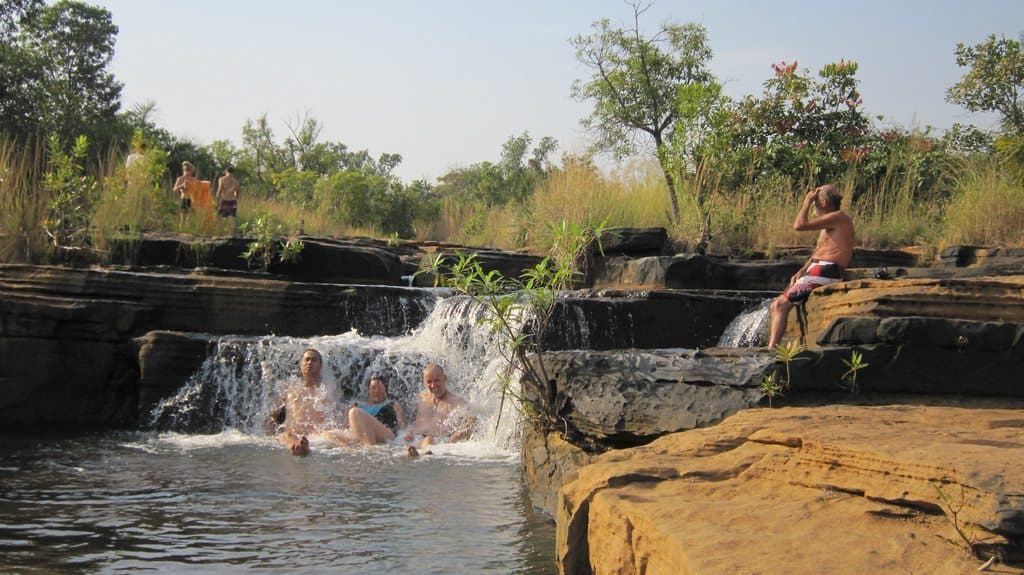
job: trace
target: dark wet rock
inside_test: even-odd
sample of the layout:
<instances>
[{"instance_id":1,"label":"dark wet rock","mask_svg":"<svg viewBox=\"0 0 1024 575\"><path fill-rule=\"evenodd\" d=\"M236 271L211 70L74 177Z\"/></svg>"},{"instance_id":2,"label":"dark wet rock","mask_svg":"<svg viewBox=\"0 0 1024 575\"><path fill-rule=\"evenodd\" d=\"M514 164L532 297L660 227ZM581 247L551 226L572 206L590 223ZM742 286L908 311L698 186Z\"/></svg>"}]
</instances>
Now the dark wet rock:
<instances>
[{"instance_id":1,"label":"dark wet rock","mask_svg":"<svg viewBox=\"0 0 1024 575\"><path fill-rule=\"evenodd\" d=\"M407 332L422 321L432 307L434 296L422 290L385 286L352 286L329 284L288 282L272 279L182 273L178 271L92 269L13 265L0 265L0 292L14 301L44 297L53 299L56 305L71 305L92 300L108 308L113 321L131 323L125 330L136 336L155 329L231 334L258 335L272 333L299 337L342 333L354 328L365 334L396 335ZM11 304L5 321L34 321L33 311L39 306Z\"/></svg>"},{"instance_id":2,"label":"dark wet rock","mask_svg":"<svg viewBox=\"0 0 1024 575\"><path fill-rule=\"evenodd\" d=\"M988 274L1019 274L1024 273L1024 248L1014 248L1000 247L990 248L974 246L950 246L942 251L934 265L943 268L983 268Z\"/></svg>"},{"instance_id":3,"label":"dark wet rock","mask_svg":"<svg viewBox=\"0 0 1024 575\"><path fill-rule=\"evenodd\" d=\"M169 387L158 382L139 392L139 365L132 339L154 330L247 335L279 334L300 337L342 333L353 328L370 335L396 335L408 332L425 318L434 304L434 295L425 291L386 286L352 286L182 273L178 270L161 272L0 264L0 426L33 423L95 424L113 427L136 424L141 405L150 405L158 389ZM187 350L156 361L162 365L191 356ZM169 336L153 341L166 342Z\"/></svg>"},{"instance_id":4,"label":"dark wet rock","mask_svg":"<svg viewBox=\"0 0 1024 575\"><path fill-rule=\"evenodd\" d=\"M669 246L669 241L666 229L661 227L653 227L651 228L610 228L603 230L600 239L600 250L596 245L592 247L592 254L597 255L603 253L604 257L619 256L641 257L663 255L667 253Z\"/></svg>"},{"instance_id":5,"label":"dark wet rock","mask_svg":"<svg viewBox=\"0 0 1024 575\"><path fill-rule=\"evenodd\" d=\"M300 236L295 238L305 244L296 261L273 263L268 271L293 281L356 284L377 284L400 285L403 266L399 254L374 240L345 240ZM184 268L208 267L229 270L247 271L255 266L244 257L253 240L246 238L190 238L182 236L154 234L131 240L113 241L112 251L114 262L125 262L137 267L170 266Z\"/></svg>"},{"instance_id":6,"label":"dark wet rock","mask_svg":"<svg viewBox=\"0 0 1024 575\"><path fill-rule=\"evenodd\" d=\"M787 285L791 276L799 270L804 262L790 261L738 262L698 255L675 256L668 263L665 270L665 287L680 289L724 289L747 290L781 290Z\"/></svg>"},{"instance_id":7,"label":"dark wet rock","mask_svg":"<svg viewBox=\"0 0 1024 575\"><path fill-rule=\"evenodd\" d=\"M761 292L745 293L738 292L714 293L681 292L662 290L634 292L629 291L602 290L595 292L582 291L560 298L550 322L543 345L550 350L583 349L600 350L638 348L645 349L679 347L693 348L714 346L730 322L750 305L761 301Z\"/></svg>"},{"instance_id":8,"label":"dark wet rock","mask_svg":"<svg viewBox=\"0 0 1024 575\"><path fill-rule=\"evenodd\" d=\"M424 269L430 268L423 260L440 258L439 266L442 271L447 271L463 256L474 256L474 260L479 263L485 272L496 271L506 278L519 279L525 271L537 265L543 258L532 254L483 249L455 247L426 253L421 258L419 268ZM414 286L427 287L433 286L435 279L432 273L426 272L421 272L414 279Z\"/></svg>"},{"instance_id":9,"label":"dark wet rock","mask_svg":"<svg viewBox=\"0 0 1024 575\"><path fill-rule=\"evenodd\" d=\"M214 340L209 334L167 331L153 331L133 340L138 355L139 381L138 417L141 424L146 423L153 408L159 401L174 394L190 376L198 370L210 352Z\"/></svg>"},{"instance_id":10,"label":"dark wet rock","mask_svg":"<svg viewBox=\"0 0 1024 575\"><path fill-rule=\"evenodd\" d=\"M532 361L538 372L547 374L548 380L542 384L524 379L526 401L548 421L548 429L562 431L568 440L591 452L642 444L666 433L705 426L741 409L756 405L762 396L757 388L772 359L766 352L736 351L653 350L649 351L569 351L544 353L542 367L535 356Z\"/></svg>"}]
</instances>

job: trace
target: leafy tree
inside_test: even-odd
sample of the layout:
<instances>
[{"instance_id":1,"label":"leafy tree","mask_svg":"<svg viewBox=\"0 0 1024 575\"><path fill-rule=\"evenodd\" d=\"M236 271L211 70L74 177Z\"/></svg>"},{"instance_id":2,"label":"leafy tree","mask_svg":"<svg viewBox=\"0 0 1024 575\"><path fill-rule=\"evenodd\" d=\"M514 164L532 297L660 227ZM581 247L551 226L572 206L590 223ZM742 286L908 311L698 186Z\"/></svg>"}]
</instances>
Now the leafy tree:
<instances>
[{"instance_id":1,"label":"leafy tree","mask_svg":"<svg viewBox=\"0 0 1024 575\"><path fill-rule=\"evenodd\" d=\"M39 57L18 40L23 21L44 5L41 0L11 0L0 4L0 131L13 136L26 136L32 134L38 127L38 107L42 97L39 84L41 63Z\"/></svg>"},{"instance_id":2,"label":"leafy tree","mask_svg":"<svg viewBox=\"0 0 1024 575\"><path fill-rule=\"evenodd\" d=\"M31 52L31 61L40 67L29 81L37 83L42 99L39 103L39 130L45 133L55 135L63 141L70 141L80 134L94 135L102 131L103 125L113 121L120 106L121 85L107 69L113 56L117 29L108 10L71 0L60 0L54 4L30 11L22 21L22 27L14 41Z\"/></svg>"},{"instance_id":3,"label":"leafy tree","mask_svg":"<svg viewBox=\"0 0 1024 575\"><path fill-rule=\"evenodd\" d=\"M961 80L947 90L947 101L960 105L972 112L987 111L1000 113L1004 131L1020 134L1024 133L1024 53L1021 49L1024 32L1018 40L999 38L991 34L986 41L972 46L959 43L955 50L957 66L970 68Z\"/></svg>"},{"instance_id":4,"label":"leafy tree","mask_svg":"<svg viewBox=\"0 0 1024 575\"><path fill-rule=\"evenodd\" d=\"M757 174L779 172L795 181L812 185L819 181L834 181L871 151L866 145L871 124L861 109L862 102L857 86L856 73L860 67L856 62L841 60L823 67L814 79L807 70L799 71L797 62L772 64L774 75L766 82L763 97L748 96L736 107L737 147L752 149L755 153L750 156L753 166L750 172Z\"/></svg>"},{"instance_id":5,"label":"leafy tree","mask_svg":"<svg viewBox=\"0 0 1024 575\"><path fill-rule=\"evenodd\" d=\"M573 96L581 100L593 100L595 108L591 115L582 122L597 135L596 148L610 151L620 157L635 152L645 144L652 143L667 182L672 218L678 222L679 212L676 185L666 147L666 137L678 119L677 96L680 85L707 83L713 79L706 66L712 55L705 28L693 23L682 25L666 22L652 38L640 34L639 20L650 4L634 3L634 23L632 29L614 28L607 19L594 22L591 35L579 35L571 40L578 61L591 71L591 77L587 81L576 80L571 88Z\"/></svg>"},{"instance_id":6,"label":"leafy tree","mask_svg":"<svg viewBox=\"0 0 1024 575\"><path fill-rule=\"evenodd\" d=\"M674 175L681 181L685 178L690 178L688 188L692 194L700 222L699 236L695 249L696 253L704 253L711 238L711 216L707 203L709 195L719 187L721 176L729 167L733 140L733 111L731 101L721 93L721 85L714 81L701 84L680 85L677 104L677 120L668 138L671 151L669 156Z\"/></svg>"},{"instance_id":7,"label":"leafy tree","mask_svg":"<svg viewBox=\"0 0 1024 575\"><path fill-rule=\"evenodd\" d=\"M438 178L438 193L443 196L454 197L464 201L486 207L502 205L512 202L521 202L531 195L533 190L552 168L549 157L558 147L557 141L546 136L530 151L532 139L527 131L517 136L512 136L503 144L500 160L496 163L487 161L452 170Z\"/></svg>"}]
</instances>

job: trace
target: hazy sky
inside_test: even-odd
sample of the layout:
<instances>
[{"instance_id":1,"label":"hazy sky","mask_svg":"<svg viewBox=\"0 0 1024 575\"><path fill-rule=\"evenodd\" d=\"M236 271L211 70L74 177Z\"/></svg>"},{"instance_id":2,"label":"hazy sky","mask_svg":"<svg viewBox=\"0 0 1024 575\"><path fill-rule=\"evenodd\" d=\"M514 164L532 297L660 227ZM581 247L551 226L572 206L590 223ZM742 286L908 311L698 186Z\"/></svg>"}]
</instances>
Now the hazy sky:
<instances>
[{"instance_id":1,"label":"hazy sky","mask_svg":"<svg viewBox=\"0 0 1024 575\"><path fill-rule=\"evenodd\" d=\"M157 124L203 144L222 138L239 143L244 120L266 113L280 139L288 133L286 123L307 113L323 122L322 138L346 143L351 149L400 153L405 159L397 171L403 179L434 178L455 167L498 158L502 142L526 130L535 138L554 136L567 151L582 151L588 139L578 126L591 107L569 97L571 81L587 73L575 60L569 38L589 31L592 21L606 17L618 25L632 22L632 8L621 0L438 1L396 1L101 0L119 28L113 72L123 84L123 105L155 100ZM660 0L645 15L640 28L652 34L663 21L700 22L707 28L714 56L710 67L730 95L760 94L773 62L795 60L815 73L823 64L843 58L857 60L865 109L872 115L884 115L888 125L946 128L958 121L993 127L992 117L975 117L944 101L944 91L963 75L952 55L957 42L978 43L992 33L1016 38L1024 28L1024 4L1021 0L806 2Z\"/></svg>"}]
</instances>

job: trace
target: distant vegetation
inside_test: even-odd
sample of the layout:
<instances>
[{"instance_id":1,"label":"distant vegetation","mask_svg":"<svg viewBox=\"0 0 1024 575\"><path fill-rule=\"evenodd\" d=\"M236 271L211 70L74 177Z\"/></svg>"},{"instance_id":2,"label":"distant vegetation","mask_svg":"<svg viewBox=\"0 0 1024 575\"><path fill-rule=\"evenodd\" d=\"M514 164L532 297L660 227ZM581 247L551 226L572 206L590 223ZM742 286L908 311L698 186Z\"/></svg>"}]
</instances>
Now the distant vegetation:
<instances>
[{"instance_id":1,"label":"distant vegetation","mask_svg":"<svg viewBox=\"0 0 1024 575\"><path fill-rule=\"evenodd\" d=\"M524 133L510 136L493 160L452 169L436 181L403 182L395 173L403 158L395 153L373 154L321 139L321 122L309 116L289 120L286 134L274 134L265 115L246 121L237 144L222 139L204 146L176 136L152 122L154 102L122 110L119 84L108 69L118 31L108 10L73 1L10 0L0 7L0 256L5 261L48 261L57 247L107 249L112 238L153 230L213 235L218 230L200 218L179 219L171 185L185 159L197 166L199 178L213 180L231 164L244 190L238 218L244 230L269 221L287 233L427 239L546 251L554 221L605 222L609 226L663 226L686 249L724 253L765 252L811 240L792 231L790 224L804 190L826 182L838 183L857 222L861 244L876 247L967 244L1024 246L1024 60L1020 39L990 37L980 44L951 46L952 58L965 72L945 97L970 111L998 113L1001 128L991 133L960 124L940 135L928 127L906 129L866 115L858 86L858 63L846 59L812 72L793 62L772 63L762 93L737 100L726 97L710 70L711 40L701 25L665 23L650 36L640 30L645 6L636 5L632 25L620 28L603 19L571 42L588 75L572 84L572 95L595 106L583 123L592 131L594 148L578 156L560 153L557 141ZM127 173L123 160L133 145L144 148L146 161ZM613 172L598 167L601 153L624 160Z\"/></svg>"}]
</instances>

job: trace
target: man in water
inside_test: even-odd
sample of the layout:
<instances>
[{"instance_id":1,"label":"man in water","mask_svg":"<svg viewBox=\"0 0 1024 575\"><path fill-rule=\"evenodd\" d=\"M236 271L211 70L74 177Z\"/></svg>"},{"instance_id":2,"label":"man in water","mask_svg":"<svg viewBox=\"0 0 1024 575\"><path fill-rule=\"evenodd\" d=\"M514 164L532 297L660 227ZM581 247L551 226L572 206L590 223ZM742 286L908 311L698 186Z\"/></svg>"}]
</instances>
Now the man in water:
<instances>
[{"instance_id":1,"label":"man in water","mask_svg":"<svg viewBox=\"0 0 1024 575\"><path fill-rule=\"evenodd\" d=\"M786 329L789 312L795 305L806 301L811 291L820 286L842 281L844 271L852 259L855 237L852 218L840 209L841 195L832 185L825 185L807 193L793 225L795 231L820 230L815 248L810 258L800 270L792 276L789 286L771 305L771 325L769 347L773 348L780 343ZM809 220L809 212L813 206L815 218Z\"/></svg>"},{"instance_id":2,"label":"man in water","mask_svg":"<svg viewBox=\"0 0 1024 575\"><path fill-rule=\"evenodd\" d=\"M218 215L223 218L231 218L231 224L232 236L235 232L235 222L237 214L237 203L241 193L240 185L234 175L234 167L228 166L225 170L223 176L219 177L216 197L218 204Z\"/></svg>"},{"instance_id":3,"label":"man in water","mask_svg":"<svg viewBox=\"0 0 1024 575\"><path fill-rule=\"evenodd\" d=\"M447 378L442 366L431 362L423 369L423 378L425 389L421 394L420 401L417 406L413 422L404 439L409 443L417 436L423 436L421 447L425 448L437 443L462 441L469 438L476 423L476 418L468 413L465 399L447 389Z\"/></svg>"},{"instance_id":4,"label":"man in water","mask_svg":"<svg viewBox=\"0 0 1024 575\"><path fill-rule=\"evenodd\" d=\"M287 384L278 399L276 408L271 413L278 426L278 439L288 447L293 455L302 456L309 454L309 436L320 435L338 426L332 421L332 415L338 408L338 403L333 395L324 391L321 380L322 355L316 349L306 349L300 359L300 368L301 382Z\"/></svg>"}]
</instances>

